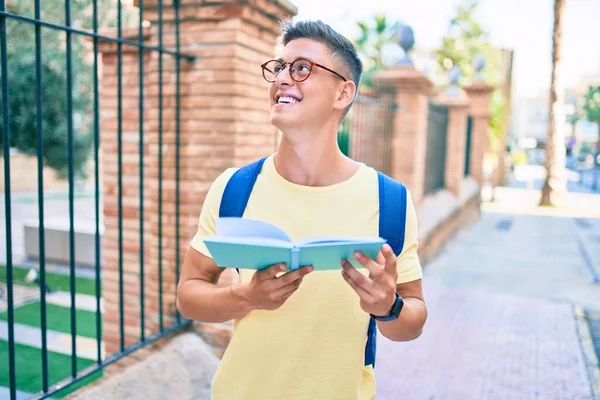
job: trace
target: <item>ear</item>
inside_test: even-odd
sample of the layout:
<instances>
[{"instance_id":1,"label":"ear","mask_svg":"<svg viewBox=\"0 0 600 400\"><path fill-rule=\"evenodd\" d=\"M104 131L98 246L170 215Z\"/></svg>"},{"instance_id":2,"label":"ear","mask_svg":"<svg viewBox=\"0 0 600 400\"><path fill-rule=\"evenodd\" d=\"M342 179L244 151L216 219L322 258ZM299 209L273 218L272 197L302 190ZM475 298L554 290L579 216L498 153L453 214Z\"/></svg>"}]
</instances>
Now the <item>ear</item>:
<instances>
[{"instance_id":1,"label":"ear","mask_svg":"<svg viewBox=\"0 0 600 400\"><path fill-rule=\"evenodd\" d=\"M351 104L354 99L357 88L355 83L352 81L348 81L343 83L338 90L336 98L334 104L334 109L339 109L344 110Z\"/></svg>"}]
</instances>

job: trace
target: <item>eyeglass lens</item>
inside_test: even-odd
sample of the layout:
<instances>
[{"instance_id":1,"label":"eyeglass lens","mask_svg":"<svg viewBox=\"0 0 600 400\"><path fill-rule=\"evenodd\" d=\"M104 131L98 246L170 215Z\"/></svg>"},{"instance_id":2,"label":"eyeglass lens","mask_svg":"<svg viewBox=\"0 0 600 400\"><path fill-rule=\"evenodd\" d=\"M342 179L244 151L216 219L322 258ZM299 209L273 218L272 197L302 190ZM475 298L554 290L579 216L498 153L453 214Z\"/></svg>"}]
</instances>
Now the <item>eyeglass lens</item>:
<instances>
[{"instance_id":1,"label":"eyeglass lens","mask_svg":"<svg viewBox=\"0 0 600 400\"><path fill-rule=\"evenodd\" d=\"M311 63L307 60L299 59L290 64L290 72L292 79L299 82L307 79L311 73L312 67ZM285 67L283 63L276 60L272 60L265 64L263 70L263 75L266 80L270 82L273 82L279 73L283 71Z\"/></svg>"}]
</instances>

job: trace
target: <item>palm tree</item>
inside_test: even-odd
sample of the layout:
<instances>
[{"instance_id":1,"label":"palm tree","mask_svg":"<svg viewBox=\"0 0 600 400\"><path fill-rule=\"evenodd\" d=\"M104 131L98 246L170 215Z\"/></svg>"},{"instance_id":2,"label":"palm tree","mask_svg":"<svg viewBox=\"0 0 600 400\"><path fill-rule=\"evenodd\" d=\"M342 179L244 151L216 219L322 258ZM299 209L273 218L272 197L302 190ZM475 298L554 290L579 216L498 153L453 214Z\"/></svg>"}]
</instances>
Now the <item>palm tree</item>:
<instances>
[{"instance_id":1,"label":"palm tree","mask_svg":"<svg viewBox=\"0 0 600 400\"><path fill-rule=\"evenodd\" d=\"M385 14L375 14L370 21L358 21L359 35L354 41L358 51L363 57L364 66L363 83L367 86L371 85L372 75L383 67L383 49L386 44L392 43L395 35L398 22L392 24Z\"/></svg>"},{"instance_id":2,"label":"palm tree","mask_svg":"<svg viewBox=\"0 0 600 400\"><path fill-rule=\"evenodd\" d=\"M549 120L545 162L546 178L541 194L540 205L545 206L563 206L566 195L566 180L565 167L566 155L564 127L563 94L562 77L559 73L561 60L562 30L562 17L564 13L566 0L554 0L554 15L552 61L552 67L550 89Z\"/></svg>"},{"instance_id":3,"label":"palm tree","mask_svg":"<svg viewBox=\"0 0 600 400\"><path fill-rule=\"evenodd\" d=\"M391 26L385 14L378 14L373 16L371 23L364 21L357 22L360 32L360 36L355 40L359 51L369 59L372 64L370 67L375 67L379 68L383 66L382 53L383 46L388 43L393 39L395 32L395 26Z\"/></svg>"}]
</instances>

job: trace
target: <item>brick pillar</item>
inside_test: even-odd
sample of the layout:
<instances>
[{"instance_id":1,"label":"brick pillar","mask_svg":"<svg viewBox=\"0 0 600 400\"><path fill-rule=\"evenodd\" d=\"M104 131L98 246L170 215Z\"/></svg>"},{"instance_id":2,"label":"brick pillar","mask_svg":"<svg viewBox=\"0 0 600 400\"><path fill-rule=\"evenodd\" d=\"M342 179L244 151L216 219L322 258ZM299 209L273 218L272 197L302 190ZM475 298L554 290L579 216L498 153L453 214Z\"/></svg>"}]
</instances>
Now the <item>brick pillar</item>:
<instances>
[{"instance_id":1,"label":"brick pillar","mask_svg":"<svg viewBox=\"0 0 600 400\"><path fill-rule=\"evenodd\" d=\"M490 97L494 88L482 82L477 82L463 89L467 92L470 103L469 112L473 119L472 132L472 141L470 163L470 173L479 183L483 183L483 169L484 155L488 149L489 141L490 105Z\"/></svg>"},{"instance_id":2,"label":"brick pillar","mask_svg":"<svg viewBox=\"0 0 600 400\"><path fill-rule=\"evenodd\" d=\"M395 90L398 107L393 120L391 161L390 176L406 185L410 191L414 202L417 208L423 196L425 171L425 161L427 137L428 96L432 93L433 84L428 78L413 67L393 67L378 73L375 77L376 84L382 86L392 86Z\"/></svg>"},{"instance_id":3,"label":"brick pillar","mask_svg":"<svg viewBox=\"0 0 600 400\"><path fill-rule=\"evenodd\" d=\"M103 332L107 356L120 350L120 313L119 274L119 223L118 116L118 67L117 44L99 41L99 50L102 55L102 73L100 85L100 127L102 196L105 228L102 238L102 294L104 299ZM140 250L139 246L141 209L139 199L139 167L138 72L138 50L130 46L122 46L122 56L121 60L122 102L121 128L122 136L122 169L121 176L123 284L124 345L128 346L139 341L141 332L140 309ZM123 37L134 40L134 30L124 29ZM149 327L151 311L146 302L146 326ZM146 298L150 289L149 282L153 278L147 275L145 281ZM142 149L147 162L148 152L147 141L145 138ZM149 216L149 205L146 200L144 207L146 221ZM147 222L144 237L147 246L151 235L147 230ZM116 31L108 30L102 33L116 37ZM149 53L144 53L144 63L150 63ZM150 171L145 161L145 176ZM145 189L144 197L148 197L151 193ZM148 259L147 247L144 252L146 262ZM146 267L147 274L152 272Z\"/></svg>"},{"instance_id":4,"label":"brick pillar","mask_svg":"<svg viewBox=\"0 0 600 400\"><path fill-rule=\"evenodd\" d=\"M269 122L268 87L261 74L260 64L274 56L280 20L294 16L297 10L285 1L272 2L265 0L235 4L229 1L189 2L184 0L180 10L180 37L181 53L196 55L195 62L181 59L179 168L180 230L176 232L175 189L176 185L175 58L167 54L162 55L162 151L159 151L159 51L149 50L144 53L144 133L143 140L144 162L144 286L145 332L147 337L159 330L159 259L162 263L164 327L174 322L176 285L176 236L179 236L179 263L183 259L192 236L197 229L198 217L206 194L214 179L227 167L239 165L275 151L277 131ZM102 136L105 225L102 254L103 259L104 338L108 355L119 350L120 329L118 268L119 264L117 167L117 67L116 44L102 43L101 117L100 124ZM140 337L139 175L138 76L138 52L136 48L123 45L123 222L125 331L126 345L139 341ZM151 23L146 30L146 43L158 46L158 13L156 0L145 0L143 17ZM163 47L175 50L175 11L168 0L163 6ZM159 257L159 204L162 205L162 253ZM137 29L123 34L137 41ZM162 179L158 171L159 157L162 153ZM159 202L159 182L162 182L162 198ZM219 345L224 339L216 338Z\"/></svg>"},{"instance_id":5,"label":"brick pillar","mask_svg":"<svg viewBox=\"0 0 600 400\"><path fill-rule=\"evenodd\" d=\"M467 118L469 103L467 99L463 97L454 97L442 96L437 99L437 102L448 107L448 114L447 145L446 155L445 182L446 188L459 198L464 177Z\"/></svg>"}]
</instances>

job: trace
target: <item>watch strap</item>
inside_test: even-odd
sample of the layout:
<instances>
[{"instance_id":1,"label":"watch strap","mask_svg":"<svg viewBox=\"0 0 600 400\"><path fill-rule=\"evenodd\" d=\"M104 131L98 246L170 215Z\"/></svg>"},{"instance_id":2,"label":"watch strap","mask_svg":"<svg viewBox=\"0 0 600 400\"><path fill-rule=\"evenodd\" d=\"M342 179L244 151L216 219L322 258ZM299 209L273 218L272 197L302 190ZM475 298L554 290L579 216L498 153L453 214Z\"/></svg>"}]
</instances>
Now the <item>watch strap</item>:
<instances>
[{"instance_id":1,"label":"watch strap","mask_svg":"<svg viewBox=\"0 0 600 400\"><path fill-rule=\"evenodd\" d=\"M388 315L384 316L378 316L371 314L370 315L374 320L381 321L392 321L397 319L403 307L403 300L396 291L395 297L396 296L395 300Z\"/></svg>"}]
</instances>

